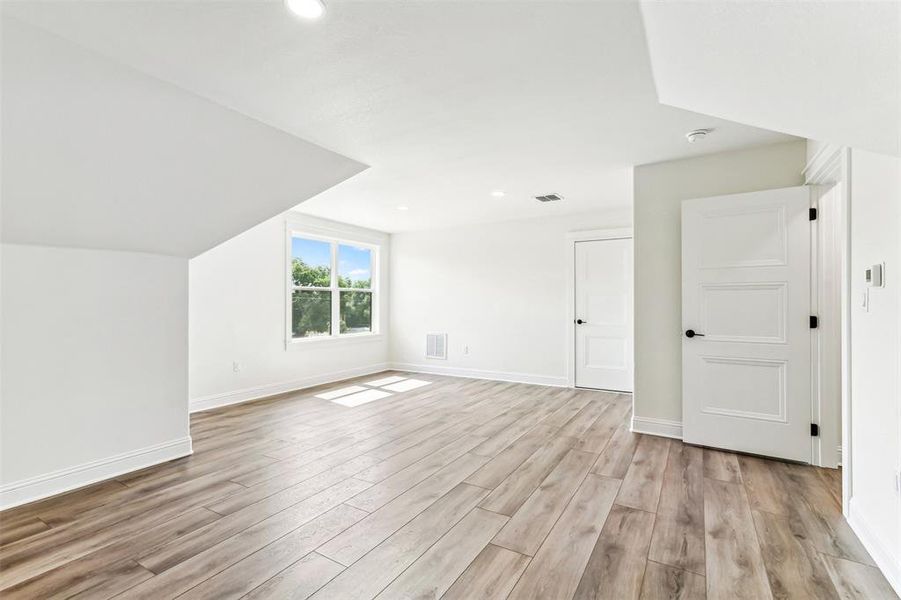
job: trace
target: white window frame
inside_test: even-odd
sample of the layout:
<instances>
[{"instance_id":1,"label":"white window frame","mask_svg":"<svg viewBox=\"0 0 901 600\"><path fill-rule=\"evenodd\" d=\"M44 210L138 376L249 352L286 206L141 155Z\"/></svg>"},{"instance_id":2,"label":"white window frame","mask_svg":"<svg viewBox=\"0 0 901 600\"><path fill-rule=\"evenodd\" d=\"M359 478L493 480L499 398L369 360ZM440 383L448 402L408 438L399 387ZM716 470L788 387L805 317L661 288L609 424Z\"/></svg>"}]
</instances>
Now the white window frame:
<instances>
[{"instance_id":1,"label":"white window frame","mask_svg":"<svg viewBox=\"0 0 901 600\"><path fill-rule=\"evenodd\" d=\"M286 349L310 344L331 343L344 343L376 340L381 338L380 325L380 299L379 287L382 244L378 240L320 227L288 223L286 224L285 299L285 339ZM293 293L296 289L327 291L331 292L331 332L327 335L293 338L293 316L292 311ZM329 287L295 286L293 281L292 242L295 237L325 242L330 244L330 263L331 281ZM345 245L369 249L371 253L371 288L342 288L338 286L338 245ZM340 295L342 291L370 292L372 301L371 316L371 331L356 333L340 333Z\"/></svg>"}]
</instances>

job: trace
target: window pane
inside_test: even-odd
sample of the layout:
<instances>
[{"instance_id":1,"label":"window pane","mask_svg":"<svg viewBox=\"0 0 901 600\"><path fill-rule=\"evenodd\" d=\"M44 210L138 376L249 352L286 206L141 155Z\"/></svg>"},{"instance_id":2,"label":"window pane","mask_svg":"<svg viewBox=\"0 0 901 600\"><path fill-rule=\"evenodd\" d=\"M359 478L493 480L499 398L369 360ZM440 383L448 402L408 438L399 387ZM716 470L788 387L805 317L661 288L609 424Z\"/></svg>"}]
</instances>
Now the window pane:
<instances>
[{"instance_id":1,"label":"window pane","mask_svg":"<svg viewBox=\"0 0 901 600\"><path fill-rule=\"evenodd\" d=\"M299 286L322 287L331 287L331 244L328 242L297 237L292 237L292 265L294 285Z\"/></svg>"},{"instance_id":2,"label":"window pane","mask_svg":"<svg viewBox=\"0 0 901 600\"><path fill-rule=\"evenodd\" d=\"M340 292L340 312L341 316L340 333L355 333L368 332L372 330L372 320L371 316L372 310L372 294L369 292L352 291L354 292Z\"/></svg>"},{"instance_id":3,"label":"window pane","mask_svg":"<svg viewBox=\"0 0 901 600\"><path fill-rule=\"evenodd\" d=\"M372 250L365 248L343 245L338 246L339 287L346 288L371 288Z\"/></svg>"},{"instance_id":4,"label":"window pane","mask_svg":"<svg viewBox=\"0 0 901 600\"><path fill-rule=\"evenodd\" d=\"M330 335L331 319L331 292L327 291L295 290L293 294L292 305L292 336L296 338Z\"/></svg>"}]
</instances>

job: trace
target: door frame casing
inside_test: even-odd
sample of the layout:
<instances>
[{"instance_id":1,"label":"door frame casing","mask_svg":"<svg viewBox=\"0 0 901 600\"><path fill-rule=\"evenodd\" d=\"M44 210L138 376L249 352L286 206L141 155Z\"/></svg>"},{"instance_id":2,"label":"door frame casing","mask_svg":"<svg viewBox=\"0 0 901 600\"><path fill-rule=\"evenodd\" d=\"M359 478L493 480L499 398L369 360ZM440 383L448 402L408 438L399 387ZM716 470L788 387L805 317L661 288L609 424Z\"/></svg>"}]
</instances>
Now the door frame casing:
<instances>
[{"instance_id":1,"label":"door frame casing","mask_svg":"<svg viewBox=\"0 0 901 600\"><path fill-rule=\"evenodd\" d=\"M827 186L836 186L840 205L842 246L841 251L841 261L843 268L840 287L841 291L841 423L842 501L842 511L845 517L849 517L850 500L853 494L852 485L852 449L851 438L852 434L851 389L851 339L850 232L850 151L845 147L824 144L816 154L808 159L803 173L806 185Z\"/></svg>"},{"instance_id":2,"label":"door frame casing","mask_svg":"<svg viewBox=\"0 0 901 600\"><path fill-rule=\"evenodd\" d=\"M811 339L812 373L811 420L819 425L819 436L811 437L811 464L819 467L836 468L841 464L842 439L841 430L841 414L843 381L841 357L843 336L842 331L842 316L848 304L842 300L842 276L837 279L838 287L834 294L827 294L826 281L838 271L845 272L844 262L847 257L846 243L843 237L845 219L840 187L836 184L810 184L812 207L817 210L817 218L812 222L811 253L811 315L818 315L818 326L813 330ZM830 248L822 243L831 235L838 243ZM837 388L830 379L837 373L839 381ZM834 206L824 203L827 198Z\"/></svg>"},{"instance_id":3,"label":"door frame casing","mask_svg":"<svg viewBox=\"0 0 901 600\"><path fill-rule=\"evenodd\" d=\"M599 241L621 239L633 240L633 230L630 226L626 228L597 229L589 230L573 231L565 233L565 249L567 257L566 282L565 337L566 343L565 368L567 379L567 387L575 388L575 338L574 323L575 319L576 247L576 242ZM633 303L634 301L634 272L630 282L633 288ZM632 334L634 340L634 322Z\"/></svg>"}]
</instances>

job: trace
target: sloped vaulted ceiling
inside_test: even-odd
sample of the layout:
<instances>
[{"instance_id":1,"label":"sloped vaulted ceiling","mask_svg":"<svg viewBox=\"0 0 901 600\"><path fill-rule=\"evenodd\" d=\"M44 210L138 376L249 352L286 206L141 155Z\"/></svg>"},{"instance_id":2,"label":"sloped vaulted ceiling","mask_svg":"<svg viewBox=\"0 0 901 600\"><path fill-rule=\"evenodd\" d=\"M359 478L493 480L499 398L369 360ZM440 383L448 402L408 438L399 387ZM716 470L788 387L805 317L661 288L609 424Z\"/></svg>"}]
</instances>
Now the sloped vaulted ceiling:
<instances>
[{"instance_id":1,"label":"sloped vaulted ceiling","mask_svg":"<svg viewBox=\"0 0 901 600\"><path fill-rule=\"evenodd\" d=\"M2 29L2 189L3 201L2 238L5 242L137 251L187 257L194 256L362 171L366 166L106 58L35 27L5 16Z\"/></svg>"},{"instance_id":2,"label":"sloped vaulted ceiling","mask_svg":"<svg viewBox=\"0 0 901 600\"><path fill-rule=\"evenodd\" d=\"M663 104L804 137L895 155L901 154L901 2L891 1L791 2L665 1L642 1L642 11L658 98Z\"/></svg>"},{"instance_id":3,"label":"sloped vaulted ceiling","mask_svg":"<svg viewBox=\"0 0 901 600\"><path fill-rule=\"evenodd\" d=\"M319 21L293 19L280 0L207 0L167 2L118 0L109 2L4 2L4 9L17 18L283 130L369 164L370 170L299 205L302 212L392 232L628 207L631 201L631 166L793 139L786 136L658 104L636 1L492 0L488 1L326 0L327 11ZM698 127L716 127L717 133L700 144L688 144L683 134ZM563 202L539 203L532 196L561 193ZM492 190L504 190L505 197L492 197Z\"/></svg>"}]
</instances>

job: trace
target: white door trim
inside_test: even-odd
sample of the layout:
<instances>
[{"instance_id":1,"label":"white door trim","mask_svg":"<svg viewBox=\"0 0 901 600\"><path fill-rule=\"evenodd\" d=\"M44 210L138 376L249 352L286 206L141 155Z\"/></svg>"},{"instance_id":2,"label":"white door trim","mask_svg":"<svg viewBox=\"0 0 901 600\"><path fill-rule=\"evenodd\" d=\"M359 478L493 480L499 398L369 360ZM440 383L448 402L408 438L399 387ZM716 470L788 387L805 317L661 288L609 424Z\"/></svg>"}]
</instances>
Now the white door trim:
<instances>
[{"instance_id":1,"label":"white door trim","mask_svg":"<svg viewBox=\"0 0 901 600\"><path fill-rule=\"evenodd\" d=\"M817 219L812 223L811 304L811 314L819 317L819 326L811 332L812 372L812 383L811 410L812 422L820 424L820 436L811 437L813 465L828 468L836 468L841 462L841 428L835 428L841 424L842 386L841 348L843 311L846 307L842 299L842 279L837 280L837 289L832 288L828 295L826 281L831 272L842 267L847 254L845 247L841 192L837 185L821 184L811 184L812 205L817 211ZM834 385L837 373L839 386Z\"/></svg>"},{"instance_id":2,"label":"white door trim","mask_svg":"<svg viewBox=\"0 0 901 600\"><path fill-rule=\"evenodd\" d=\"M848 519L852 488L851 400L850 388L851 378L850 318L851 314L850 281L850 194L849 186L850 153L847 148L830 145L825 145L808 162L804 171L805 183L812 185L836 185L841 206L842 248L841 261L844 267L841 283L841 368L842 374L841 391L842 447L841 451L842 471L842 508L844 515Z\"/></svg>"},{"instance_id":3,"label":"white door trim","mask_svg":"<svg viewBox=\"0 0 901 600\"><path fill-rule=\"evenodd\" d=\"M575 251L577 242L619 239L633 239L633 228L612 228L566 232L565 237L565 250L567 258L566 279L565 337L566 343L565 365L567 381L567 387L575 388L575 338L573 325L575 318Z\"/></svg>"}]
</instances>

